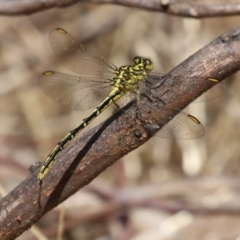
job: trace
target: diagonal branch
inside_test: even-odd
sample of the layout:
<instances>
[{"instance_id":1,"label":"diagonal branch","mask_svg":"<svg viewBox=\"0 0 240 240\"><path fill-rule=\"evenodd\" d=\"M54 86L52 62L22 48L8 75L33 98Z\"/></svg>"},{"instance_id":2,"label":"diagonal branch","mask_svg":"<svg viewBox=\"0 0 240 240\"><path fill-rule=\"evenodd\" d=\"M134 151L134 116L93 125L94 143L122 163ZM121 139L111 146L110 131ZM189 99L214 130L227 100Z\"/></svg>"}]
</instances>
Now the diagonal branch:
<instances>
[{"instance_id":1,"label":"diagonal branch","mask_svg":"<svg viewBox=\"0 0 240 240\"><path fill-rule=\"evenodd\" d=\"M211 3L207 2L197 1L191 0L193 1L160 0L161 1L151 0L74 0L76 1L68 0L44 0L46 1L32 0L33 1L23 0L20 1L16 0L0 0L0 15L23 15L35 13L41 11L52 8L61 8L69 6L79 2L91 3L100 4L112 4L143 9L151 11L154 11L166 13L172 15L194 18L212 17L221 16L228 16L239 15L240 11L240 3L234 2L236 3L225 2L227 3L220 3L212 1Z\"/></svg>"},{"instance_id":2,"label":"diagonal branch","mask_svg":"<svg viewBox=\"0 0 240 240\"><path fill-rule=\"evenodd\" d=\"M153 135L155 128L151 133L147 130L144 123L136 118L136 106L132 103L123 110L118 112L101 125L90 130L83 136L62 151L62 152L40 187L37 179L38 169L4 198L0 202L0 240L14 239L31 226L46 213L72 195L81 188L90 182L109 166L128 153L146 142ZM208 77L213 77L222 80L240 69L240 28L235 28L225 33L191 56L171 71L171 75L167 75L164 84L159 88L154 88L151 93L161 98L161 102L155 103L160 106L164 103L169 111L161 111L162 117L156 122L155 112L152 113L147 110L143 113L151 124L161 127L175 115L177 111L169 109L182 109L194 99L210 88L214 83L205 80ZM183 76L176 81L172 76Z\"/></svg>"}]
</instances>

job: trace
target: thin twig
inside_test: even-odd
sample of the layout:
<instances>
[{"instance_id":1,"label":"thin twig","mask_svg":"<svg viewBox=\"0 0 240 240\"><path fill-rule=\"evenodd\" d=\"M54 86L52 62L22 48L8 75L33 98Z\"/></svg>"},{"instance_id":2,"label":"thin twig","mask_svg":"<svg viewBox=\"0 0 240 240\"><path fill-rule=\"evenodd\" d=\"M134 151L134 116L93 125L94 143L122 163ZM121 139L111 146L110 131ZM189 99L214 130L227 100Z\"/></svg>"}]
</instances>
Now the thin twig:
<instances>
[{"instance_id":1,"label":"thin twig","mask_svg":"<svg viewBox=\"0 0 240 240\"><path fill-rule=\"evenodd\" d=\"M219 16L230 16L239 15L240 11L240 3L234 2L236 3L225 2L227 3L220 3L212 1L211 3L207 2L197 1L190 1L162 0L158 1L154 0L74 0L61 0L63 1L55 0L43 0L45 1L33 0L32 1L24 0L20 1L16 0L8 1L10 0L0 0L0 15L23 15L35 13L41 11L52 8L61 8L69 6L79 2L85 3L108 4L113 4L130 7L139 8L151 11L163 12L172 15L181 16L193 18L214 17Z\"/></svg>"}]
</instances>

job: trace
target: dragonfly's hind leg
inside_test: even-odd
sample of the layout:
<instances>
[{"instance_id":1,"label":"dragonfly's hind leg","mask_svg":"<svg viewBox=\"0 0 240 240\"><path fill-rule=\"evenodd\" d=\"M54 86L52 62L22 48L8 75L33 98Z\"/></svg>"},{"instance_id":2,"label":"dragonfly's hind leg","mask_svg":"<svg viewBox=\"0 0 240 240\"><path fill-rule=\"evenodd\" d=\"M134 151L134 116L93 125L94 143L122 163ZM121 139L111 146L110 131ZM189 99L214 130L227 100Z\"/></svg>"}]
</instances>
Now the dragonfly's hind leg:
<instances>
[{"instance_id":1,"label":"dragonfly's hind leg","mask_svg":"<svg viewBox=\"0 0 240 240\"><path fill-rule=\"evenodd\" d=\"M115 105L116 109L115 108L112 114L115 114L120 108L120 107L113 99L113 104Z\"/></svg>"}]
</instances>

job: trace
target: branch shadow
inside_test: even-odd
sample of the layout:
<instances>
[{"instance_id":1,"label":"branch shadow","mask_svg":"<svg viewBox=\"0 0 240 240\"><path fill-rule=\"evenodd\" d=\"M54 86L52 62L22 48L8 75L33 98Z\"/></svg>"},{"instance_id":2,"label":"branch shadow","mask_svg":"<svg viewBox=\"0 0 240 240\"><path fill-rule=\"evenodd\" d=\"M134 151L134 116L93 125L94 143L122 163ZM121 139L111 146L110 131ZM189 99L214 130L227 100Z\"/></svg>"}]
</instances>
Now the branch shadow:
<instances>
[{"instance_id":1,"label":"branch shadow","mask_svg":"<svg viewBox=\"0 0 240 240\"><path fill-rule=\"evenodd\" d=\"M75 170L78 166L81 161L85 156L92 146L99 138L101 135L109 125L113 123L120 115L124 114L125 111L133 105L133 102L131 102L124 107L120 109L111 116L105 121L104 121L100 127L91 137L85 145L76 156L64 173L61 179L56 187L51 194L46 203L43 209L43 212L46 212L56 206L56 203L60 198L62 202L61 196L64 189L71 177Z\"/></svg>"}]
</instances>

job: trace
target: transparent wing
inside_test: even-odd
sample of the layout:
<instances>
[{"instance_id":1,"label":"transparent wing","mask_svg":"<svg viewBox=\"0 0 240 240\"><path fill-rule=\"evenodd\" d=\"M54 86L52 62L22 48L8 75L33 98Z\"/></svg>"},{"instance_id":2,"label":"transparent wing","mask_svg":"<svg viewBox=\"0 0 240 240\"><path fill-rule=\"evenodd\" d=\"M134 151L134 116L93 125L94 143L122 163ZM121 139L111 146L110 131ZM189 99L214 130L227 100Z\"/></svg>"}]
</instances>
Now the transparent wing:
<instances>
[{"instance_id":1,"label":"transparent wing","mask_svg":"<svg viewBox=\"0 0 240 240\"><path fill-rule=\"evenodd\" d=\"M166 75L164 74L153 72L150 73L146 76L144 80L144 84L149 88L153 87L155 84L164 82Z\"/></svg>"},{"instance_id":2,"label":"transparent wing","mask_svg":"<svg viewBox=\"0 0 240 240\"><path fill-rule=\"evenodd\" d=\"M191 115L183 112L180 112L158 132L157 132L156 136L158 136L166 138L174 138L183 140L194 139L202 137L204 134L204 128L198 119L197 119Z\"/></svg>"},{"instance_id":3,"label":"transparent wing","mask_svg":"<svg viewBox=\"0 0 240 240\"><path fill-rule=\"evenodd\" d=\"M136 97L136 93L132 92L129 92L119 100L127 103L134 99L138 106L138 115L136 112L136 118L141 117L145 121L146 118L146 127L149 131L156 129L157 125L155 124L148 123L146 113L152 113L156 123L162 118L162 115L168 111L175 112L176 113L175 117L156 133L156 136L167 138L173 138L183 140L192 139L196 139L202 137L204 133L204 128L198 119L191 115L176 109L170 109L163 106L159 107L147 100L146 95L140 95L140 99L138 102Z\"/></svg>"},{"instance_id":4,"label":"transparent wing","mask_svg":"<svg viewBox=\"0 0 240 240\"><path fill-rule=\"evenodd\" d=\"M46 71L39 77L38 82L39 86L45 93L48 96L63 106L75 110L83 110L95 107L105 98L106 98L110 91L111 86L110 85L110 81L107 79L103 80L103 77L99 78L95 76L95 78L82 77L74 76L58 72L52 71Z\"/></svg>"},{"instance_id":5,"label":"transparent wing","mask_svg":"<svg viewBox=\"0 0 240 240\"><path fill-rule=\"evenodd\" d=\"M77 73L84 75L89 75L89 74L93 75L109 77L113 76L116 69L117 69L115 65L95 53L91 50L85 47L74 39L68 32L61 28L57 28L52 30L49 34L49 41L54 53L56 54L63 64L71 70Z\"/></svg>"},{"instance_id":6,"label":"transparent wing","mask_svg":"<svg viewBox=\"0 0 240 240\"><path fill-rule=\"evenodd\" d=\"M224 83L220 82L217 79L211 78L207 79L206 80L206 81L210 81L209 80L216 83L213 87L194 100L193 103L197 103L211 101L216 99L222 96L225 90L225 86ZM157 73L153 72L149 74L145 81L148 86L151 87L155 84L159 83L163 83L166 78L164 77L167 76L159 73ZM177 82L180 77L174 76L174 78ZM182 79L182 76L181 77Z\"/></svg>"},{"instance_id":7,"label":"transparent wing","mask_svg":"<svg viewBox=\"0 0 240 240\"><path fill-rule=\"evenodd\" d=\"M216 99L222 96L225 91L225 87L224 83L220 82L219 83L215 83L217 84L215 85L210 89L204 93L196 99L192 102L194 103L197 103L211 101Z\"/></svg>"},{"instance_id":8,"label":"transparent wing","mask_svg":"<svg viewBox=\"0 0 240 240\"><path fill-rule=\"evenodd\" d=\"M180 111L176 109L176 116L161 129L156 135L157 136L168 138L174 138L183 140L188 139L194 139L202 137L204 133L204 128L198 119L191 115ZM160 82L160 86L166 80L165 75L153 72L149 74L149 75L145 77L144 81L140 82L137 91L137 89L130 94L135 94L135 100L138 93L137 92L143 93L155 84ZM212 78L209 80L217 83L209 90L193 102L201 102L214 100L222 95L225 89L225 85ZM156 120L161 118L161 112L169 111L173 111L173 109L169 109L162 107L157 109L154 105L149 102L144 101L143 100L144 104L140 99L138 107L141 115L141 110L148 108L151 111L153 111L155 116L156 116ZM119 101L129 102L133 97L129 97L127 93L127 96ZM179 80L179 78L174 75L174 79ZM210 79L206 79L207 81ZM155 128L155 126L152 127Z\"/></svg>"}]
</instances>

